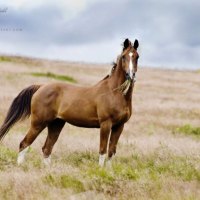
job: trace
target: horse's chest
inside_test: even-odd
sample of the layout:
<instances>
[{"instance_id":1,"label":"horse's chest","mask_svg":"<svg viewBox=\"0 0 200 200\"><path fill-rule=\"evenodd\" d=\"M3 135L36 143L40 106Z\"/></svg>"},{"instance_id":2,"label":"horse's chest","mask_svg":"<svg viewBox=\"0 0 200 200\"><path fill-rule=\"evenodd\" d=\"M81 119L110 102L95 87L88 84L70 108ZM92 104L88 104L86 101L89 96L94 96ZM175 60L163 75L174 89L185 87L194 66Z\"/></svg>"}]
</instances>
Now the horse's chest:
<instances>
[{"instance_id":1,"label":"horse's chest","mask_svg":"<svg viewBox=\"0 0 200 200\"><path fill-rule=\"evenodd\" d=\"M124 107L119 109L115 109L115 111L114 111L112 116L114 124L115 123L124 122L124 123L128 121L131 115L131 108L127 106Z\"/></svg>"}]
</instances>

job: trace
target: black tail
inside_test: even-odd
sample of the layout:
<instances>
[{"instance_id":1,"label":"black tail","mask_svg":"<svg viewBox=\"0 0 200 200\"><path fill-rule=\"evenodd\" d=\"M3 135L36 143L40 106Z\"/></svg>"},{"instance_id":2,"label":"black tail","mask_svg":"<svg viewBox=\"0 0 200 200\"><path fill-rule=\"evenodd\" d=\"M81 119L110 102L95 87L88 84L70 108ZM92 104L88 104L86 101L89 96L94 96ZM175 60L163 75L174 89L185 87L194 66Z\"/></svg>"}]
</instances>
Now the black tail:
<instances>
[{"instance_id":1,"label":"black tail","mask_svg":"<svg viewBox=\"0 0 200 200\"><path fill-rule=\"evenodd\" d=\"M13 101L9 109L6 117L0 129L0 141L3 139L6 134L14 124L20 120L22 120L30 116L31 112L31 100L33 95L40 87L40 85L32 85L27 88L23 89L19 94Z\"/></svg>"}]
</instances>

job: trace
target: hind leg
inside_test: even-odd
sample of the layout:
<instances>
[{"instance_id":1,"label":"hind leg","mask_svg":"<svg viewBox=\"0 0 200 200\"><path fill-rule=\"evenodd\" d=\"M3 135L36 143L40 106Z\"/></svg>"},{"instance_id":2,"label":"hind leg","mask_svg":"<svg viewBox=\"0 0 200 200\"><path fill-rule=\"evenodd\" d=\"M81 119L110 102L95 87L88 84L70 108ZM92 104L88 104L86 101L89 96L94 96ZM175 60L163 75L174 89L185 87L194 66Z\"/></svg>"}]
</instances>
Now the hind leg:
<instances>
[{"instance_id":1,"label":"hind leg","mask_svg":"<svg viewBox=\"0 0 200 200\"><path fill-rule=\"evenodd\" d=\"M25 154L27 153L29 147L33 142L39 134L46 126L45 124L40 124L32 123L30 128L28 132L24 138L21 142L20 144L18 157L17 160L18 165L22 164L23 163L25 158Z\"/></svg>"},{"instance_id":2,"label":"hind leg","mask_svg":"<svg viewBox=\"0 0 200 200\"><path fill-rule=\"evenodd\" d=\"M63 127L64 127L65 121L62 121L64 120L56 118L58 119L56 119L48 124L48 133L46 141L42 149L44 157L44 164L48 166L49 166L51 162L51 158L50 157L53 147L56 142Z\"/></svg>"}]
</instances>

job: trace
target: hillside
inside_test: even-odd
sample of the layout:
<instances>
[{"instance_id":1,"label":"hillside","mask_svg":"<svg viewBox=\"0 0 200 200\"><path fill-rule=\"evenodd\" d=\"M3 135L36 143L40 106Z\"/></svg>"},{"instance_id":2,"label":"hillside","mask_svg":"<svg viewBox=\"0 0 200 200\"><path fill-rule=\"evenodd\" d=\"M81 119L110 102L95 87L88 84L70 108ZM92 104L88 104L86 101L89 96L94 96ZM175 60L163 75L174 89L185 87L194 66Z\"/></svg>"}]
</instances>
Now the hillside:
<instances>
[{"instance_id":1,"label":"hillside","mask_svg":"<svg viewBox=\"0 0 200 200\"><path fill-rule=\"evenodd\" d=\"M200 91L200 71L186 71L166 70L142 67L138 71L133 96L133 115L126 125L118 145L117 153L114 159L112 170L100 169L98 165L99 130L79 128L66 124L53 151L51 168L43 167L41 150L46 136L46 130L35 140L27 157L27 162L20 167L16 166L16 161L19 143L23 138L31 121L27 120L13 127L0 146L0 199L118 199L172 199L177 200L188 199L199 199L200 195ZM19 57L0 56L0 123L2 123L13 98L24 88L32 84L47 83L58 81L65 81L66 83L91 86L103 78L113 66L109 65L78 63L44 60Z\"/></svg>"}]
</instances>

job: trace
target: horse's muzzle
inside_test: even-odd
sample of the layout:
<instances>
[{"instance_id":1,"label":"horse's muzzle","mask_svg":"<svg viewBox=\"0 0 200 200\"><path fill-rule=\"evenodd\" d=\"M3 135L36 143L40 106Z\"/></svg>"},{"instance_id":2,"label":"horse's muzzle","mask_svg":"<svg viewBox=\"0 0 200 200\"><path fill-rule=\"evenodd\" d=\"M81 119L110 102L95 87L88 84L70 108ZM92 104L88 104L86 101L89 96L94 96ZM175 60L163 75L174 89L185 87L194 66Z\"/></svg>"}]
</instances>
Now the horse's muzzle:
<instances>
[{"instance_id":1,"label":"horse's muzzle","mask_svg":"<svg viewBox=\"0 0 200 200\"><path fill-rule=\"evenodd\" d=\"M126 80L131 80L131 78L130 73L127 73L125 74Z\"/></svg>"},{"instance_id":2,"label":"horse's muzzle","mask_svg":"<svg viewBox=\"0 0 200 200\"><path fill-rule=\"evenodd\" d=\"M135 73L132 74L132 75L128 72L125 74L126 80L133 80L135 77Z\"/></svg>"}]
</instances>

